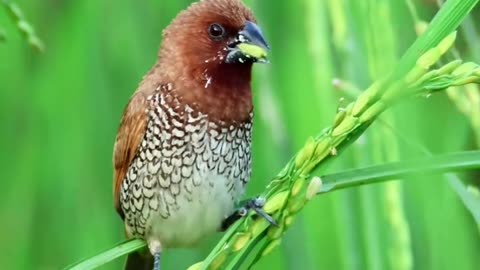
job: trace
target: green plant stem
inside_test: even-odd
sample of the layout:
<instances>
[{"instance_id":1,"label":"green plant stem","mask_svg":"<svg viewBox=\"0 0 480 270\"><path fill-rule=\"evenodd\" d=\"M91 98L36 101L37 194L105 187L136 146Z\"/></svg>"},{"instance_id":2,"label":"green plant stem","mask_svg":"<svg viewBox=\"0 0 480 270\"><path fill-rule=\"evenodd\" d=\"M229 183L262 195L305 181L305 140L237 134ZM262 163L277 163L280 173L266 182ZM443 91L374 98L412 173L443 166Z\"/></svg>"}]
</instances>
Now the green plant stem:
<instances>
[{"instance_id":1,"label":"green plant stem","mask_svg":"<svg viewBox=\"0 0 480 270\"><path fill-rule=\"evenodd\" d=\"M466 208L469 210L478 226L480 227L480 196L471 190L467 187L465 185L456 175L450 174L445 175L445 176L452 187L459 196Z\"/></svg>"},{"instance_id":2,"label":"green plant stem","mask_svg":"<svg viewBox=\"0 0 480 270\"><path fill-rule=\"evenodd\" d=\"M417 160L397 162L350 170L321 177L323 184L318 193L324 193L357 186L382 182L394 179L405 178L420 174L437 174L448 172L452 172L476 169L480 169L480 151L469 151L443 155L434 156Z\"/></svg>"},{"instance_id":3,"label":"green plant stem","mask_svg":"<svg viewBox=\"0 0 480 270\"><path fill-rule=\"evenodd\" d=\"M123 242L110 249L107 250L95 256L65 267L65 270L79 270L94 269L103 265L117 258L130 253L141 249L145 247L146 245L144 241L137 239L132 239Z\"/></svg>"}]
</instances>

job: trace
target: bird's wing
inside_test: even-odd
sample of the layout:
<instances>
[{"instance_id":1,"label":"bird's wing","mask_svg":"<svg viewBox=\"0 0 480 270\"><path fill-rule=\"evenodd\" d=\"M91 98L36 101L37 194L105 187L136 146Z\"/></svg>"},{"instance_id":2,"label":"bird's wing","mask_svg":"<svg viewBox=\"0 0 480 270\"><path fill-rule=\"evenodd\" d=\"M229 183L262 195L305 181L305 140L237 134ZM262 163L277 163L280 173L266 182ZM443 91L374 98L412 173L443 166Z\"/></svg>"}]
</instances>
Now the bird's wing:
<instances>
[{"instance_id":1,"label":"bird's wing","mask_svg":"<svg viewBox=\"0 0 480 270\"><path fill-rule=\"evenodd\" d=\"M140 144L144 136L148 120L146 111L147 105L147 100L144 94L140 92L136 92L131 98L124 112L117 135L114 147L113 159L114 171L114 178L113 182L114 194L114 202L116 210L123 218L124 216L120 204L120 196L121 184L138 150Z\"/></svg>"}]
</instances>

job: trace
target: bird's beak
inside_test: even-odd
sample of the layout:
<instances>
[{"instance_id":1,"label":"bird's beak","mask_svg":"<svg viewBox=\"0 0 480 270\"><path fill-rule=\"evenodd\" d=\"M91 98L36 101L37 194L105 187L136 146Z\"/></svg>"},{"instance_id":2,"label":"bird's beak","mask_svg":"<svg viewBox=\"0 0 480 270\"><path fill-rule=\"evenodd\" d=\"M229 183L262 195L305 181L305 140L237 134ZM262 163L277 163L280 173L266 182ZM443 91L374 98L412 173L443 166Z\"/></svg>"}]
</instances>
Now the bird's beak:
<instances>
[{"instance_id":1,"label":"bird's beak","mask_svg":"<svg viewBox=\"0 0 480 270\"><path fill-rule=\"evenodd\" d=\"M228 53L225 62L228 63L246 63L251 62L268 63L267 55L268 57L269 46L264 37L260 28L253 22L247 21L245 27L239 32L234 40L228 47Z\"/></svg>"}]
</instances>

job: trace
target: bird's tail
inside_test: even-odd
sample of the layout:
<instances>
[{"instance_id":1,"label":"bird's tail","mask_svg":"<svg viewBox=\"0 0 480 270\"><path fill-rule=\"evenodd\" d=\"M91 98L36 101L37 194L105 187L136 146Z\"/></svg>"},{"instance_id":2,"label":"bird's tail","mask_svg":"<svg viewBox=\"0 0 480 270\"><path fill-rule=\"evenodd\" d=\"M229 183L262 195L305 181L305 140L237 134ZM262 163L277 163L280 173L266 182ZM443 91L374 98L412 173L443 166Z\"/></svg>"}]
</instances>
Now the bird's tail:
<instances>
[{"instance_id":1,"label":"bird's tail","mask_svg":"<svg viewBox=\"0 0 480 270\"><path fill-rule=\"evenodd\" d=\"M154 265L154 258L147 252L143 253L135 252L128 255L127 258L125 266L125 270L152 270Z\"/></svg>"}]
</instances>

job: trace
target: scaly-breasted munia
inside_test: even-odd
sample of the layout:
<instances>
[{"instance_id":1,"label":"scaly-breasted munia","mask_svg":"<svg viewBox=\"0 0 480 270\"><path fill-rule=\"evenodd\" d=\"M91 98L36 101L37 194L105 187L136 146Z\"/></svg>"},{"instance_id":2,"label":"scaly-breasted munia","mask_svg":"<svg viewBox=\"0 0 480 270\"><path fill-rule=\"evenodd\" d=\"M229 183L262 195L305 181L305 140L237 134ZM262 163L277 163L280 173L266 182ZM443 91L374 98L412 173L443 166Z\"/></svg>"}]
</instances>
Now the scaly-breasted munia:
<instances>
[{"instance_id":1,"label":"scaly-breasted munia","mask_svg":"<svg viewBox=\"0 0 480 270\"><path fill-rule=\"evenodd\" d=\"M243 194L251 172L251 139L253 112L251 85L251 71L253 62L266 62L268 46L259 27L255 23L254 14L239 0L203 0L192 5L180 13L163 32L163 39L157 62L144 78L125 109L118 132L114 148L114 197L116 209L124 220L127 238L137 237L146 241L153 256L136 253L128 255L126 269L152 269L153 263L158 270L160 253L164 248L190 246L206 235L219 229L224 219L234 212L235 205Z\"/></svg>"}]
</instances>

